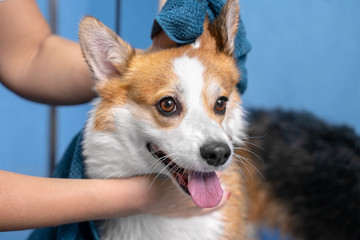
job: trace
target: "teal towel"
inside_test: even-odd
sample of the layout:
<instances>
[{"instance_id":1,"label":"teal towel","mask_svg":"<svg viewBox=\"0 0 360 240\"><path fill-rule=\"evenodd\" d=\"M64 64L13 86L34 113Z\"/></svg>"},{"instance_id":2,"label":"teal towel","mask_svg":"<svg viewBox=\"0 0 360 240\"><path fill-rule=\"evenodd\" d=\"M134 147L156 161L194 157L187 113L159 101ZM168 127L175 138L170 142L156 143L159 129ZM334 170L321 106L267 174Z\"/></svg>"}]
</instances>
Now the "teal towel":
<instances>
[{"instance_id":1,"label":"teal towel","mask_svg":"<svg viewBox=\"0 0 360 240\"><path fill-rule=\"evenodd\" d=\"M159 31L163 30L169 37L169 38L178 43L183 44L194 42L196 38L202 34L203 30L203 25L206 15L208 16L210 21L212 21L218 16L223 5L225 4L226 0L168 0L157 17L155 18L151 35L152 39ZM239 90L242 95L247 87L247 70L245 66L246 58L247 53L250 51L251 47L246 37L245 29L242 21L240 17L239 27L235 41L235 49L234 56L237 60L237 66L241 73L241 80L238 85Z\"/></svg>"},{"instance_id":2,"label":"teal towel","mask_svg":"<svg viewBox=\"0 0 360 240\"><path fill-rule=\"evenodd\" d=\"M54 227L44 228L35 230L30 236L28 240L99 240L99 236L97 231L95 222L89 221L90 222L85 222L62 225ZM72 141L59 164L58 165L54 173L54 177L59 178L66 178L81 179L85 178L82 151L82 144L83 134L81 131Z\"/></svg>"}]
</instances>

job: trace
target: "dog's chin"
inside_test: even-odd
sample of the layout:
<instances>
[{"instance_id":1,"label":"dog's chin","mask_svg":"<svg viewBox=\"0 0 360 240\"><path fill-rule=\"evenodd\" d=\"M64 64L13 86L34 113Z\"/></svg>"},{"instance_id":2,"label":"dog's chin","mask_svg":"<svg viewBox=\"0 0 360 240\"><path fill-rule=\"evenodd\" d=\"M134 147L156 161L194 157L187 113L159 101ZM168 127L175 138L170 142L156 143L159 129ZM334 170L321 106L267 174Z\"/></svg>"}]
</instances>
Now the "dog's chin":
<instances>
[{"instance_id":1,"label":"dog's chin","mask_svg":"<svg viewBox=\"0 0 360 240\"><path fill-rule=\"evenodd\" d=\"M170 158L168 154L163 151L157 146L151 143L147 143L146 146L149 152L159 161L165 166L171 175L178 185L186 194L190 195L192 199L196 205L202 208L209 208L216 207L220 202L222 198L223 192L220 182L215 172L198 172L189 170L182 167L177 164Z\"/></svg>"},{"instance_id":2,"label":"dog's chin","mask_svg":"<svg viewBox=\"0 0 360 240\"><path fill-rule=\"evenodd\" d=\"M188 190L189 175L187 171L183 168L178 165L174 162L173 163L172 159L167 156L167 154L162 151L155 145L151 143L147 143L146 147L153 156L163 164L167 168L171 175L176 181L180 187L186 194L190 195L189 188Z\"/></svg>"}]
</instances>

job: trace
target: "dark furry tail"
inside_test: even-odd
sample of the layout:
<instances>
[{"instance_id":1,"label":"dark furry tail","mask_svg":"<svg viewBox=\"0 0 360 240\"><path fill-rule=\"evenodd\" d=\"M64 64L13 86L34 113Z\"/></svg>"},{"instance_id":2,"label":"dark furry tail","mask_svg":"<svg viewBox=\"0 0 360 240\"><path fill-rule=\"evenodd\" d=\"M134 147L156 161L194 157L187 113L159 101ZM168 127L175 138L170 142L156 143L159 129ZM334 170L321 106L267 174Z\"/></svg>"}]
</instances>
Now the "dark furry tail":
<instances>
[{"instance_id":1,"label":"dark furry tail","mask_svg":"<svg viewBox=\"0 0 360 240\"><path fill-rule=\"evenodd\" d=\"M308 113L288 112L278 110L270 112L251 110L249 139L250 143L247 147L258 156L248 151L242 153L253 159L261 158L264 163L258 163L257 167L263 176L252 170L248 180L249 202L250 206L249 217L256 225L264 224L280 228L284 232L300 239L313 240L360 240L360 139L353 130L345 126L332 126ZM252 168L249 164L247 168Z\"/></svg>"}]
</instances>

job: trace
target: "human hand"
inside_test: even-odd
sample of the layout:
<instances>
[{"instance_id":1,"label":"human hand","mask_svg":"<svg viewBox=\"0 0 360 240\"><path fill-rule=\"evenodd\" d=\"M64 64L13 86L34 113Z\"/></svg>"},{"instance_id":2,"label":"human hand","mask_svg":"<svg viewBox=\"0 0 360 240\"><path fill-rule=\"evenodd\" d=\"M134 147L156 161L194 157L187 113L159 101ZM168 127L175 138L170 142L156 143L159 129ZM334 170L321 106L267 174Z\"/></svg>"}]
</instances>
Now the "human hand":
<instances>
[{"instance_id":1,"label":"human hand","mask_svg":"<svg viewBox=\"0 0 360 240\"><path fill-rule=\"evenodd\" d=\"M153 42L151 46L150 45L150 49L157 50L161 49L170 48L178 45L179 44L175 42L168 37L164 31L160 31L158 34L153 37Z\"/></svg>"}]
</instances>

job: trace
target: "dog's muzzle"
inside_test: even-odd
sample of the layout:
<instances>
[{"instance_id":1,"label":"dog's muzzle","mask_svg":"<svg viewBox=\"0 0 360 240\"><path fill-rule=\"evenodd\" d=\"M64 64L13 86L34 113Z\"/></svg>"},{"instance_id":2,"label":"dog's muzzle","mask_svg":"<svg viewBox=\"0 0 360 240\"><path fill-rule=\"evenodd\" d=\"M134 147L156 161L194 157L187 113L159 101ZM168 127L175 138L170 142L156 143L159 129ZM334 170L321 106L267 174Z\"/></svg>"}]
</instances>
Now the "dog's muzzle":
<instances>
[{"instance_id":1,"label":"dog's muzzle","mask_svg":"<svg viewBox=\"0 0 360 240\"><path fill-rule=\"evenodd\" d=\"M192 199L196 205L202 208L209 208L216 207L221 201L223 195L223 191L218 177L215 172L197 172L183 168L177 164L170 158L168 154L152 143L147 143L146 147L154 157L164 164L184 192L191 195ZM217 166L224 164L231 155L231 150L220 144L211 143L204 146L201 151L202 156L210 165Z\"/></svg>"}]
</instances>

